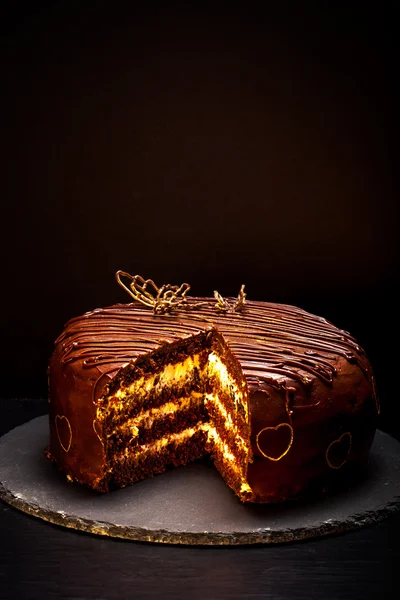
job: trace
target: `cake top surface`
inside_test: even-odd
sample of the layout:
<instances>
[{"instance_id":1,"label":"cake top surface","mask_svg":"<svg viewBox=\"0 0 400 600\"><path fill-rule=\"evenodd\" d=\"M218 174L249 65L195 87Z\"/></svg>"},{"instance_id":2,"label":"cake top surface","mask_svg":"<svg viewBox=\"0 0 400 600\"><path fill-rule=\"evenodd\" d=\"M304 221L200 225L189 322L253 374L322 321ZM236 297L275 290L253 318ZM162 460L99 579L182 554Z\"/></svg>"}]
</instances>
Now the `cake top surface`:
<instances>
[{"instance_id":1,"label":"cake top surface","mask_svg":"<svg viewBox=\"0 0 400 600\"><path fill-rule=\"evenodd\" d=\"M79 361L83 368L94 369L101 375L113 376L119 369L143 354L153 351L165 343L169 343L214 327L219 330L240 362L249 387L258 386L264 381L278 386L289 380L307 385L317 378L328 385L332 383L339 361L358 365L369 379L371 374L371 368L363 350L349 333L336 327L325 319L293 306L248 300L240 306L240 310L232 310L238 299L228 298L219 302L225 303L225 310L219 308L215 298L187 297L184 305L166 314L157 314L148 307L140 303L119 304L91 311L70 320L56 342L56 351L65 365Z\"/></svg>"}]
</instances>

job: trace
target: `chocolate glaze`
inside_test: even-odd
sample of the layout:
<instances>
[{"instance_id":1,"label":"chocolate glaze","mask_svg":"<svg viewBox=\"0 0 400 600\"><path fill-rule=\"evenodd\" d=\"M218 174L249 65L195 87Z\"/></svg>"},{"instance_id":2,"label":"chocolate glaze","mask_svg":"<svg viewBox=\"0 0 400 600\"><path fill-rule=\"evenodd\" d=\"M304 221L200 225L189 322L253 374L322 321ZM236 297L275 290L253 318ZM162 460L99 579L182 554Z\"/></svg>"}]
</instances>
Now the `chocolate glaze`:
<instances>
[{"instance_id":1,"label":"chocolate glaze","mask_svg":"<svg viewBox=\"0 0 400 600\"><path fill-rule=\"evenodd\" d=\"M250 394L250 414L254 460L249 466L248 477L257 501L272 501L297 496L312 486L319 489L326 487L333 478L353 464L365 462L374 435L378 405L371 366L364 352L352 336L324 319L292 306L252 301L247 301L241 312L217 312L214 298L189 298L186 308L164 315L156 315L149 309L137 303L100 308L70 320L56 342L49 369L50 430L50 453L62 469L75 479L90 485L104 473L104 449L93 425L98 400L105 393L108 384L121 368L161 346L214 327L218 329L241 364ZM352 444L339 470L331 467L325 456L329 445L338 442L345 432L351 432ZM73 433L70 450L66 453L60 444L56 424L56 415L67 417ZM288 427L279 427L283 422L291 426L293 432L290 450L278 462L265 457L273 455L274 442L279 448L286 443L279 434L288 436ZM258 447L261 439L268 447L268 451Z\"/></svg>"}]
</instances>

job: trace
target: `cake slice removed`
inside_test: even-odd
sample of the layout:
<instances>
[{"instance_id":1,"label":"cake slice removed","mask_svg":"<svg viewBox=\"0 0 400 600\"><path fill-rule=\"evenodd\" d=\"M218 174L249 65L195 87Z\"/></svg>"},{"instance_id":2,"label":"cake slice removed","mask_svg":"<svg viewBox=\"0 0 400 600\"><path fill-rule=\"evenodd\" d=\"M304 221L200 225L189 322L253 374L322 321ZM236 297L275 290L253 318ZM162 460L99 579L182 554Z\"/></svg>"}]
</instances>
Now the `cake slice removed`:
<instances>
[{"instance_id":1,"label":"cake slice removed","mask_svg":"<svg viewBox=\"0 0 400 600\"><path fill-rule=\"evenodd\" d=\"M252 461L251 450L247 384L240 365L217 329L209 330L163 345L152 352L141 356L120 370L110 383L106 392L98 401L94 429L104 448L104 471L93 487L102 491L126 486L164 471L169 467L183 465L209 454L226 482L243 501L251 500L253 494L247 480L248 463Z\"/></svg>"}]
</instances>

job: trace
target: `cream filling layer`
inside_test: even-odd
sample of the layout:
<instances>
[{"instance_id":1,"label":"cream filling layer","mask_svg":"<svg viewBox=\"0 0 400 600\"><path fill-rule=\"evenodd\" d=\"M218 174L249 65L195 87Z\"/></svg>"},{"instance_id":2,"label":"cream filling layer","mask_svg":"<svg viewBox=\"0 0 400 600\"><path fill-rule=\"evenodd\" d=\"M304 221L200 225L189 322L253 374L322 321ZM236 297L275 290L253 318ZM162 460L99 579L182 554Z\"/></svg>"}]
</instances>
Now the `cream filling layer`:
<instances>
[{"instance_id":1,"label":"cream filling layer","mask_svg":"<svg viewBox=\"0 0 400 600\"><path fill-rule=\"evenodd\" d=\"M250 486L247 482L248 481L243 481L241 485L240 492L243 493L248 493L252 494L253 492Z\"/></svg>"},{"instance_id":2,"label":"cream filling layer","mask_svg":"<svg viewBox=\"0 0 400 600\"><path fill-rule=\"evenodd\" d=\"M204 403L206 407L208 403L212 404L217 410L223 418L225 422L224 423L225 428L232 431L235 435L235 441L241 445L245 449L247 449L247 445L245 441L242 436L238 432L237 427L235 427L231 414L227 411L225 407L221 402L219 398L218 394L206 394L205 396Z\"/></svg>"},{"instance_id":3,"label":"cream filling layer","mask_svg":"<svg viewBox=\"0 0 400 600\"><path fill-rule=\"evenodd\" d=\"M217 431L212 425L208 424L207 430L207 442L217 446L223 455L224 459L230 462L234 463L238 462L235 456L230 450L228 444L222 440Z\"/></svg>"},{"instance_id":4,"label":"cream filling layer","mask_svg":"<svg viewBox=\"0 0 400 600\"><path fill-rule=\"evenodd\" d=\"M159 439L140 446L140 450L134 454L134 457L140 457L149 453L154 453L158 452L170 444L173 443L177 444L182 443L191 438L196 433L203 430L204 423L198 423L196 426L184 429L180 432L169 434ZM126 447L120 454L117 459L123 458L131 454L130 448Z\"/></svg>"},{"instance_id":5,"label":"cream filling layer","mask_svg":"<svg viewBox=\"0 0 400 600\"><path fill-rule=\"evenodd\" d=\"M235 456L233 455L228 446L221 438L215 428L209 424L205 424L208 435L207 442L217 447L222 456L224 461L230 462L230 468L237 474L241 481L240 493L248 493L252 494L252 490L248 483L246 475L246 468L238 464Z\"/></svg>"},{"instance_id":6,"label":"cream filling layer","mask_svg":"<svg viewBox=\"0 0 400 600\"><path fill-rule=\"evenodd\" d=\"M160 372L144 377L138 379L125 389L120 389L110 398L113 411L120 412L126 407L123 401L127 395L132 395L140 398L153 389L156 393L160 389L169 384L180 385L184 384L190 377L194 369L200 367L200 355L195 355L173 365L168 365ZM243 390L241 390L234 379L230 375L226 366L215 352L210 352L206 365L200 372L200 377L205 377L216 374L223 386L227 387L233 395L235 404L241 404L245 410L246 418L248 420L248 409L247 402L243 403ZM247 384L243 381L243 388ZM158 377L157 384L155 382Z\"/></svg>"},{"instance_id":7,"label":"cream filling layer","mask_svg":"<svg viewBox=\"0 0 400 600\"><path fill-rule=\"evenodd\" d=\"M174 402L168 402L160 407L151 408L137 416L126 421L107 436L110 437L114 434L119 431L123 432L129 430L132 440L138 437L140 426L145 425L146 428L150 428L155 421L189 408L194 404L199 403L203 396L201 393L193 393L191 396L182 398ZM224 420L224 427L235 435L235 443L239 444L244 450L247 450L247 445L244 439L239 433L233 422L232 417L220 400L218 394L206 394L204 398L204 405L211 403Z\"/></svg>"},{"instance_id":8,"label":"cream filling layer","mask_svg":"<svg viewBox=\"0 0 400 600\"><path fill-rule=\"evenodd\" d=\"M194 369L199 367L200 361L200 356L196 355L186 359L182 362L172 365L168 365L161 371L138 379L125 389L120 389L114 394L114 398L123 399L128 395L142 395L151 390L161 388L172 382L179 385L188 379ZM113 408L117 408L117 403L113 404ZM159 377L158 383L154 382ZM121 408L125 405L122 402Z\"/></svg>"},{"instance_id":9,"label":"cream filling layer","mask_svg":"<svg viewBox=\"0 0 400 600\"><path fill-rule=\"evenodd\" d=\"M127 420L107 436L110 437L117 431L123 431L129 428L133 439L139 435L139 427L143 425L147 428L151 427L154 421L187 409L194 405L197 405L202 402L203 394L196 392L192 392L191 396L181 398L174 402L168 402L159 407L151 408L136 416Z\"/></svg>"},{"instance_id":10,"label":"cream filling layer","mask_svg":"<svg viewBox=\"0 0 400 600\"><path fill-rule=\"evenodd\" d=\"M233 393L235 405L240 404L243 406L246 416L246 420L248 420L248 409L247 402L243 403L243 392L246 385L244 380L242 386L243 389L240 389L235 380L231 377L225 364L221 360L221 359L216 353L212 352L208 358L208 373L211 375L217 375L222 384L226 387Z\"/></svg>"}]
</instances>

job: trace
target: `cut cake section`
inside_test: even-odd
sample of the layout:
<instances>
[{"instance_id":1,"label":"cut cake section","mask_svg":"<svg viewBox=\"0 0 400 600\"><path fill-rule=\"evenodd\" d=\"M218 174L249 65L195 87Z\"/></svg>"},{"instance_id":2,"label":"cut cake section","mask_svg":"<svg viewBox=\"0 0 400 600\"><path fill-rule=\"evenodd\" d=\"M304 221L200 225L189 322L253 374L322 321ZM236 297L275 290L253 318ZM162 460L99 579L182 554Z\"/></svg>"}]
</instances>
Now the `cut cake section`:
<instances>
[{"instance_id":1,"label":"cut cake section","mask_svg":"<svg viewBox=\"0 0 400 600\"><path fill-rule=\"evenodd\" d=\"M94 487L102 491L126 486L164 471L171 466L183 465L209 454L226 482L242 500L250 500L253 495L247 480L247 468L252 459L251 452L247 384L240 365L220 333L214 328L169 344L164 344L151 353L138 357L135 362L123 367L110 383L107 391L98 403L94 428L104 447L105 457L105 471Z\"/></svg>"}]
</instances>

